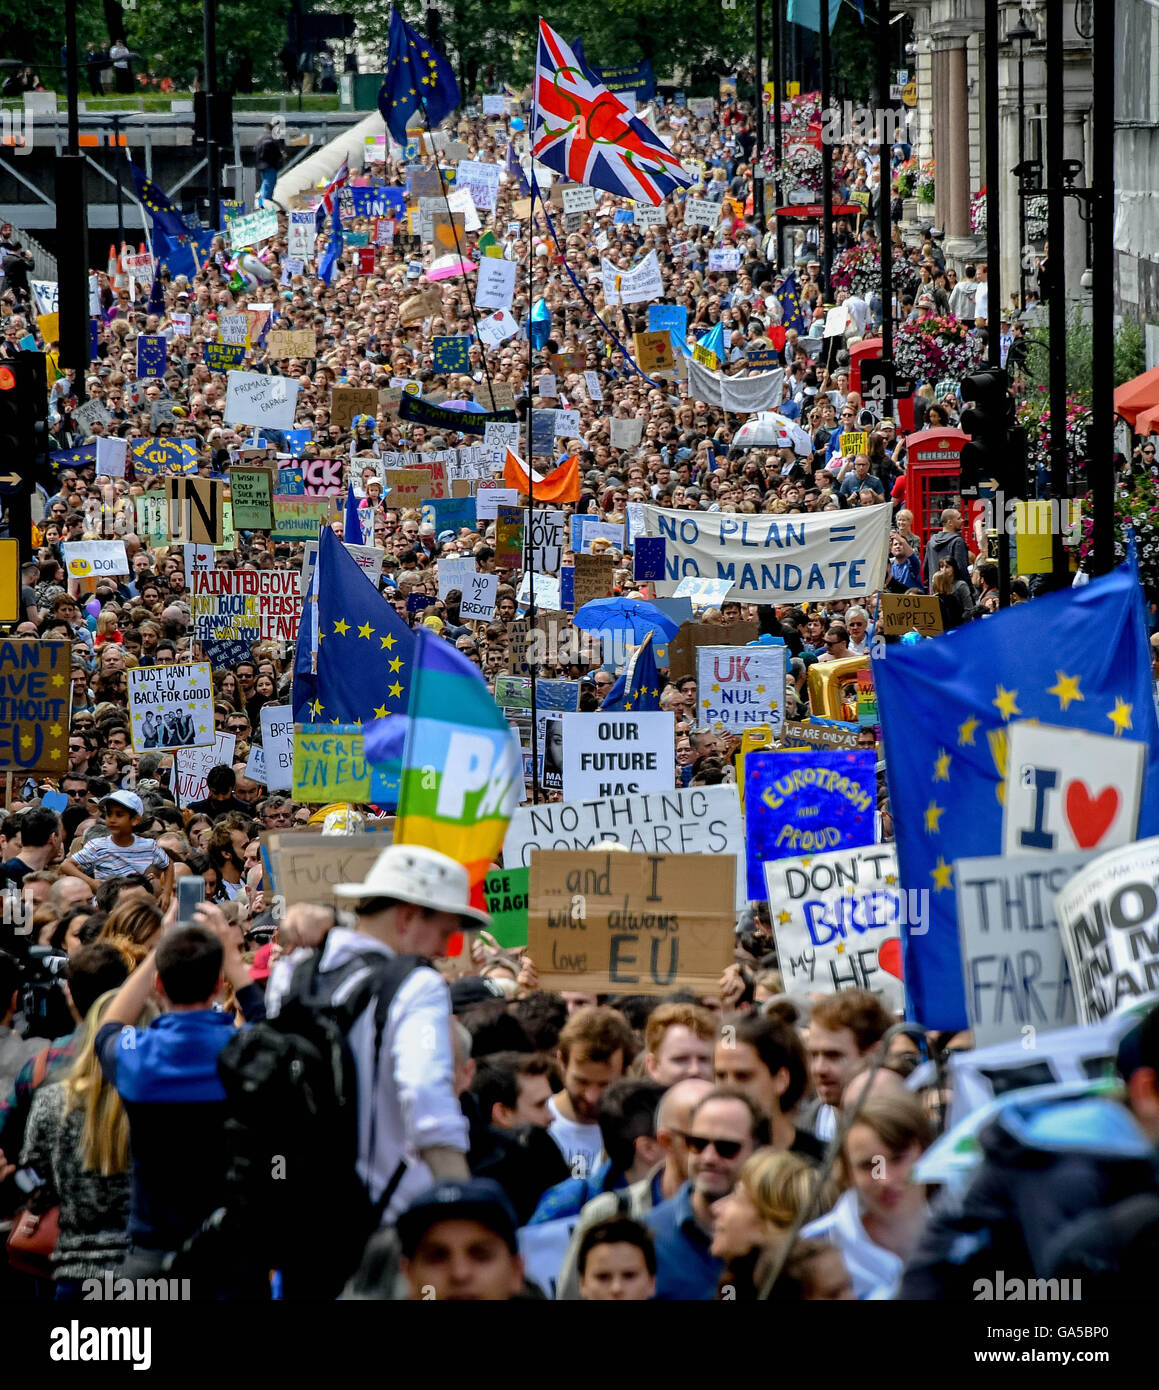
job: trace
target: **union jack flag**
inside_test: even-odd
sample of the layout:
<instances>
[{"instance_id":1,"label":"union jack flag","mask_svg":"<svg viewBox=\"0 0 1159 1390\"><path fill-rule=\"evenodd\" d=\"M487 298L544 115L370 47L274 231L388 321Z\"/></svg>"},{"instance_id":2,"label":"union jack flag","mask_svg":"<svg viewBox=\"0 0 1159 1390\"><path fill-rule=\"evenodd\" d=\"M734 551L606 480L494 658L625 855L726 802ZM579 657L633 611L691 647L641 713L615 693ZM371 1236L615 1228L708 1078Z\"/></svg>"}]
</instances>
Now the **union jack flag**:
<instances>
[{"instance_id":1,"label":"union jack flag","mask_svg":"<svg viewBox=\"0 0 1159 1390\"><path fill-rule=\"evenodd\" d=\"M540 20L531 152L540 162L573 181L658 206L669 191L692 184L679 159L593 75L556 32Z\"/></svg>"},{"instance_id":2,"label":"union jack flag","mask_svg":"<svg viewBox=\"0 0 1159 1390\"><path fill-rule=\"evenodd\" d=\"M333 215L340 189L349 182L350 174L348 158L344 158L343 162L323 192L321 200L316 210L316 222L319 232L324 225L326 217Z\"/></svg>"}]
</instances>

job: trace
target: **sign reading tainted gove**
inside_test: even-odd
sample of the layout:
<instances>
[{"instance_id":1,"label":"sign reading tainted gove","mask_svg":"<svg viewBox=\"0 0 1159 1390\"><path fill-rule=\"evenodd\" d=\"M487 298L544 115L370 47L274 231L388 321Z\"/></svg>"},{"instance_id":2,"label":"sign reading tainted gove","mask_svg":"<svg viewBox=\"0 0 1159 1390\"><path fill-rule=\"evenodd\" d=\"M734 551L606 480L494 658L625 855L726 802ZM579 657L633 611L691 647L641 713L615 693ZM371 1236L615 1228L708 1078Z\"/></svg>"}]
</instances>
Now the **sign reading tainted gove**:
<instances>
[{"instance_id":1,"label":"sign reading tainted gove","mask_svg":"<svg viewBox=\"0 0 1159 1390\"><path fill-rule=\"evenodd\" d=\"M883 506L833 513L768 516L686 512L643 506L644 535L665 539L665 579L655 583L659 597L672 597L680 580L686 577L733 579L728 599L763 603L860 597L877 587L886 569L890 528L890 508Z\"/></svg>"}]
</instances>

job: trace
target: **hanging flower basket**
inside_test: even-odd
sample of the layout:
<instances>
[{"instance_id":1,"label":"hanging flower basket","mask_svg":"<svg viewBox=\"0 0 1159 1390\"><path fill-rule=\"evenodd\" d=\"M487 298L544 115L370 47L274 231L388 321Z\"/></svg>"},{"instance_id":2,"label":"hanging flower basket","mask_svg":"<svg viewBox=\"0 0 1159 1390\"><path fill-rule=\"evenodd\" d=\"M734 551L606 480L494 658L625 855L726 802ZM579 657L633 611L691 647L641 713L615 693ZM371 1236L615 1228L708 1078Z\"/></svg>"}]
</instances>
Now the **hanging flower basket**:
<instances>
[{"instance_id":1,"label":"hanging flower basket","mask_svg":"<svg viewBox=\"0 0 1159 1390\"><path fill-rule=\"evenodd\" d=\"M935 200L935 160L930 160L920 166L915 185L916 197L920 203L933 204Z\"/></svg>"},{"instance_id":2,"label":"hanging flower basket","mask_svg":"<svg viewBox=\"0 0 1159 1390\"><path fill-rule=\"evenodd\" d=\"M984 354L983 343L961 320L951 314L901 325L894 336L894 361L899 374L912 377L919 382L934 382L945 379L958 380L979 368Z\"/></svg>"},{"instance_id":3,"label":"hanging flower basket","mask_svg":"<svg viewBox=\"0 0 1159 1390\"><path fill-rule=\"evenodd\" d=\"M881 292L881 266L879 250L876 246L857 245L843 252L835 259L831 271L831 284L834 290L844 289L849 293L864 297ZM915 290L918 278L917 272L903 251L895 246L892 259L894 291L898 294L910 294Z\"/></svg>"},{"instance_id":4,"label":"hanging flower basket","mask_svg":"<svg viewBox=\"0 0 1159 1390\"><path fill-rule=\"evenodd\" d=\"M1026 235L1029 242L1042 242L1048 237L1048 199L1044 196L1037 196L1028 200L1026 206ZM987 228L986 197L986 186L972 197L970 209L971 228L975 235L984 235Z\"/></svg>"}]
</instances>

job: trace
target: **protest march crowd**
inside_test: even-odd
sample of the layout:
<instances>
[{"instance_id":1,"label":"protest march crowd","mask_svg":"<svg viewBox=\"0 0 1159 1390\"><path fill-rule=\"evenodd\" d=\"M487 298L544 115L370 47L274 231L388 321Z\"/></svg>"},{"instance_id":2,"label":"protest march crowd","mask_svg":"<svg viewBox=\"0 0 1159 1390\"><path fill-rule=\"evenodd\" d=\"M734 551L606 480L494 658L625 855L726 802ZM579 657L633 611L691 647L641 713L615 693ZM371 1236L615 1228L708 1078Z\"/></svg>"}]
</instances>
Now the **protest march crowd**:
<instances>
[{"instance_id":1,"label":"protest march crowd","mask_svg":"<svg viewBox=\"0 0 1159 1390\"><path fill-rule=\"evenodd\" d=\"M858 391L850 354L882 320L871 276L822 300L816 219L789 248L754 217L754 111L742 101L655 98L620 132L653 166L575 148L563 157L511 92L398 132L385 135L315 192L231 214L223 235L189 230L164 192L135 170L152 249L93 276L93 361L86 378L48 372L53 482L39 491L17 622L0 646L8 798L0 827L0 1215L9 1226L4 1298L133 1298L141 1280L181 1279L193 1299L947 1300L1140 1297L1155 1291L1159 1054L1152 863L1159 799L1145 756L1158 742L1146 621L1128 570L1050 595L1027 575L998 612L998 567L959 496L906 507L907 436L958 424L958 381L918 379L909 430ZM894 225L896 322L955 316L971 341L1000 331L1017 391L1020 329L986 303L984 266L962 293L936 242ZM909 151L855 139L833 151L838 198L875 210ZM44 285L10 280L2 293L8 359L30 335L53 362ZM877 253L876 217L838 219L833 254ZM537 103L572 55L543 25ZM433 94L443 90L445 60L419 39Z\"/></svg>"}]
</instances>

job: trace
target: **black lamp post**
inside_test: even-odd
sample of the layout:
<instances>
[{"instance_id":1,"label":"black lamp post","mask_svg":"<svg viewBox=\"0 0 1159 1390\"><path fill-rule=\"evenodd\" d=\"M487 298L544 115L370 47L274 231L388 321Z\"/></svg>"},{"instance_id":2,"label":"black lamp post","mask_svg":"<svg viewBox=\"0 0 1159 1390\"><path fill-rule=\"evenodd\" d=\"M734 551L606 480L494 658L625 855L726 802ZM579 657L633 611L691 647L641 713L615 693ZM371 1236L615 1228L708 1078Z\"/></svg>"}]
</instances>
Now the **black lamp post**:
<instances>
[{"instance_id":1,"label":"black lamp post","mask_svg":"<svg viewBox=\"0 0 1159 1390\"><path fill-rule=\"evenodd\" d=\"M1018 44L1017 110L1018 116L1018 162L1020 171L1025 165L1024 57L1025 44L1037 38L1036 32L1029 24L1024 10L1020 9L1018 23L1007 32L1007 40ZM1019 232L1019 310L1025 309L1026 273L1024 250L1026 243L1026 202L1023 185L1024 175L1019 173L1019 210L1018 214Z\"/></svg>"}]
</instances>

